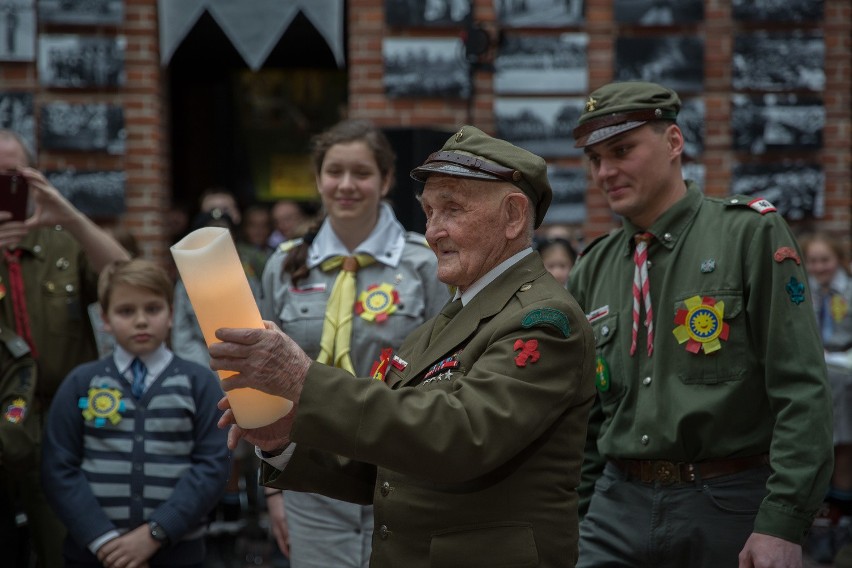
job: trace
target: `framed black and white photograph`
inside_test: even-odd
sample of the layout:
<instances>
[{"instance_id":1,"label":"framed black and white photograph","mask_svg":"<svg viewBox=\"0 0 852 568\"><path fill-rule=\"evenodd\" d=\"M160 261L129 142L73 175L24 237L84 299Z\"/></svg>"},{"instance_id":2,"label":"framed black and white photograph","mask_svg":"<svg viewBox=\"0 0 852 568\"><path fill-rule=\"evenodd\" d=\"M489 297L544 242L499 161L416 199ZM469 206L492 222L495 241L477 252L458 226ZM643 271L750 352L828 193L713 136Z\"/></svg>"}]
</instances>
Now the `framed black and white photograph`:
<instances>
[{"instance_id":1,"label":"framed black and white photograph","mask_svg":"<svg viewBox=\"0 0 852 568\"><path fill-rule=\"evenodd\" d=\"M123 36L113 37L69 35L44 35L39 38L39 51L38 66L39 80L42 86L61 88L74 88L119 87L124 85L126 81L124 65L124 55L126 47L126 40Z\"/></svg>"},{"instance_id":2,"label":"framed black and white photograph","mask_svg":"<svg viewBox=\"0 0 852 568\"><path fill-rule=\"evenodd\" d=\"M580 25L584 23L584 0L494 0L494 6L500 25L504 27L551 27L560 28Z\"/></svg>"},{"instance_id":3,"label":"framed black and white photograph","mask_svg":"<svg viewBox=\"0 0 852 568\"><path fill-rule=\"evenodd\" d=\"M79 0L75 1L63 0L38 0L38 13L40 22L45 23L71 25L118 25L122 23L124 16L124 0Z\"/></svg>"},{"instance_id":4,"label":"framed black and white photograph","mask_svg":"<svg viewBox=\"0 0 852 568\"><path fill-rule=\"evenodd\" d=\"M582 149L574 147L572 133L583 110L584 100L580 98L567 97L551 98L540 97L508 98L495 98L494 111L496 122L497 136L538 155L547 158L553 158L582 155Z\"/></svg>"},{"instance_id":5,"label":"framed black and white photograph","mask_svg":"<svg viewBox=\"0 0 852 568\"><path fill-rule=\"evenodd\" d=\"M62 102L52 102L41 106L39 126L40 142L43 148L51 150L101 152L117 155L125 153L126 137L123 108L120 106L101 103L77 104Z\"/></svg>"},{"instance_id":6,"label":"framed black and white photograph","mask_svg":"<svg viewBox=\"0 0 852 568\"><path fill-rule=\"evenodd\" d=\"M497 94L538 94L585 93L588 89L587 50L589 35L582 33L565 33L557 35L506 35L495 60L494 89Z\"/></svg>"},{"instance_id":7,"label":"framed black and white photograph","mask_svg":"<svg viewBox=\"0 0 852 568\"><path fill-rule=\"evenodd\" d=\"M821 33L812 31L807 32L793 31L792 32L771 34L763 32L735 36L733 58L732 81L735 90L785 91L790 90L800 90L823 91L825 84L824 62L825 52L824 38Z\"/></svg>"},{"instance_id":8,"label":"framed black and white photograph","mask_svg":"<svg viewBox=\"0 0 852 568\"><path fill-rule=\"evenodd\" d=\"M18 134L27 144L34 156L37 150L36 145L34 105L34 98L31 93L17 92L0 92L0 128L10 130Z\"/></svg>"},{"instance_id":9,"label":"framed black and white photograph","mask_svg":"<svg viewBox=\"0 0 852 568\"><path fill-rule=\"evenodd\" d=\"M824 0L732 0L732 16L737 20L752 22L814 22L823 20L824 10Z\"/></svg>"},{"instance_id":10,"label":"framed black and white photograph","mask_svg":"<svg viewBox=\"0 0 852 568\"><path fill-rule=\"evenodd\" d=\"M822 218L824 214L824 197L825 175L820 165L795 161L770 164L738 164L734 166L730 193L764 198L771 202L784 217L792 222L810 218Z\"/></svg>"},{"instance_id":11,"label":"framed black and white photograph","mask_svg":"<svg viewBox=\"0 0 852 568\"><path fill-rule=\"evenodd\" d=\"M553 193L552 201L544 219L543 224L557 224L580 225L586 220L586 203L587 181L586 170L582 168L565 167L548 165L547 174Z\"/></svg>"},{"instance_id":12,"label":"framed black and white photograph","mask_svg":"<svg viewBox=\"0 0 852 568\"><path fill-rule=\"evenodd\" d=\"M471 0L384 0L386 25L396 27L455 27L469 24L471 16Z\"/></svg>"},{"instance_id":13,"label":"framed black and white photograph","mask_svg":"<svg viewBox=\"0 0 852 568\"><path fill-rule=\"evenodd\" d=\"M0 0L0 61L34 61L36 50L36 26L34 0Z\"/></svg>"},{"instance_id":14,"label":"framed black and white photograph","mask_svg":"<svg viewBox=\"0 0 852 568\"><path fill-rule=\"evenodd\" d=\"M690 161L682 162L681 169L683 179L694 181L703 192L704 190L706 169L703 163Z\"/></svg>"},{"instance_id":15,"label":"framed black and white photograph","mask_svg":"<svg viewBox=\"0 0 852 568\"><path fill-rule=\"evenodd\" d=\"M703 98L690 98L688 99L682 99L682 106L676 121L684 136L684 153L687 157L694 158L701 156L704 150L705 124L705 104Z\"/></svg>"},{"instance_id":16,"label":"framed black and white photograph","mask_svg":"<svg viewBox=\"0 0 852 568\"><path fill-rule=\"evenodd\" d=\"M123 214L126 209L125 197L126 173L122 171L77 171L68 169L44 172L46 177L75 207L88 216L98 218L109 218Z\"/></svg>"},{"instance_id":17,"label":"framed black and white photograph","mask_svg":"<svg viewBox=\"0 0 852 568\"><path fill-rule=\"evenodd\" d=\"M695 23L702 21L704 17L703 0L613 0L613 10L615 19L618 23L629 24L634 24L642 26L663 26Z\"/></svg>"},{"instance_id":18,"label":"framed black and white photograph","mask_svg":"<svg viewBox=\"0 0 852 568\"><path fill-rule=\"evenodd\" d=\"M776 150L817 150L823 146L823 133L826 117L823 101L818 97L812 95L782 94L771 94L758 95L732 94L732 107L731 118L733 149L758 154Z\"/></svg>"},{"instance_id":19,"label":"framed black and white photograph","mask_svg":"<svg viewBox=\"0 0 852 568\"><path fill-rule=\"evenodd\" d=\"M390 98L432 97L445 98L468 98L471 89L468 63L463 54L462 40L455 38L387 38L383 40L384 82L386 95Z\"/></svg>"},{"instance_id":20,"label":"framed black and white photograph","mask_svg":"<svg viewBox=\"0 0 852 568\"><path fill-rule=\"evenodd\" d=\"M620 81L638 80L656 82L674 90L681 94L689 92L699 92L703 91L704 69L704 43L702 38L693 36L634 37L620 37L616 40L615 69L615 78Z\"/></svg>"}]
</instances>

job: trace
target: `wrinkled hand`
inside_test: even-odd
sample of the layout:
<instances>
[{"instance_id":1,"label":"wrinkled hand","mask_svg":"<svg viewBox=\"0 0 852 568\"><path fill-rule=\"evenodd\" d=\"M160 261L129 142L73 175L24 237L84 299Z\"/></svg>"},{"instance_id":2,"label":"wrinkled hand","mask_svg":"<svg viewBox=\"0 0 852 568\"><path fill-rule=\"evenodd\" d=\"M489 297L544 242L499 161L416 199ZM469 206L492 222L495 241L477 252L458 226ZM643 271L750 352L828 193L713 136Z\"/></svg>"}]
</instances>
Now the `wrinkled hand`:
<instances>
[{"instance_id":1,"label":"wrinkled hand","mask_svg":"<svg viewBox=\"0 0 852 568\"><path fill-rule=\"evenodd\" d=\"M218 408L225 411L218 422L218 427L222 429L229 428L227 443L229 449L235 450L240 439L244 439L249 443L267 452L271 452L285 448L290 442L290 432L296 417L297 405L295 404L288 414L269 425L253 429L244 429L237 425L227 397L223 397L218 404Z\"/></svg>"},{"instance_id":2,"label":"wrinkled hand","mask_svg":"<svg viewBox=\"0 0 852 568\"><path fill-rule=\"evenodd\" d=\"M802 549L800 545L769 535L757 533L752 533L739 555L739 568L802 568Z\"/></svg>"},{"instance_id":3,"label":"wrinkled hand","mask_svg":"<svg viewBox=\"0 0 852 568\"><path fill-rule=\"evenodd\" d=\"M143 524L138 527L106 543L97 550L97 559L107 568L145 568L149 559L159 550L161 544L152 538L147 524Z\"/></svg>"},{"instance_id":4,"label":"wrinkled hand","mask_svg":"<svg viewBox=\"0 0 852 568\"><path fill-rule=\"evenodd\" d=\"M283 490L267 495L267 508L271 531L280 550L285 557L290 558L290 551L289 534L284 503Z\"/></svg>"},{"instance_id":5,"label":"wrinkled hand","mask_svg":"<svg viewBox=\"0 0 852 568\"><path fill-rule=\"evenodd\" d=\"M221 342L210 345L209 350L211 358L210 367L215 370L229 370L238 373L222 381L222 386L226 391L241 388L253 388L277 396L285 398L297 403L310 365L311 360L294 341L285 334L272 322L264 321L265 329L222 328L216 331L216 336Z\"/></svg>"}]
</instances>

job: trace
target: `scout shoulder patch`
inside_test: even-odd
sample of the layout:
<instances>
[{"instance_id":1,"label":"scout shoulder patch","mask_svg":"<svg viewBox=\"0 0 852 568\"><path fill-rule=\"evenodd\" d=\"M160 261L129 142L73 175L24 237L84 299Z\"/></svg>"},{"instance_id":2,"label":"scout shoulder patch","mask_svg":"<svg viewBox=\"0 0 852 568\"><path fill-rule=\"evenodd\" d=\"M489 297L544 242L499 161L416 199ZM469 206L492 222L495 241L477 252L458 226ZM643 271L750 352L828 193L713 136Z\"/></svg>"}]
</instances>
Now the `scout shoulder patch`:
<instances>
[{"instance_id":1,"label":"scout shoulder patch","mask_svg":"<svg viewBox=\"0 0 852 568\"><path fill-rule=\"evenodd\" d=\"M521 324L523 328L529 328L539 326L547 326L555 328L562 333L563 337L569 337L571 332L569 322L567 316L561 311L551 308L537 308L525 314L522 320Z\"/></svg>"},{"instance_id":2,"label":"scout shoulder patch","mask_svg":"<svg viewBox=\"0 0 852 568\"><path fill-rule=\"evenodd\" d=\"M303 240L301 237L296 239L292 239L284 242L279 245L279 250L285 253L288 253L298 245L302 244Z\"/></svg>"},{"instance_id":3,"label":"scout shoulder patch","mask_svg":"<svg viewBox=\"0 0 852 568\"><path fill-rule=\"evenodd\" d=\"M22 398L15 398L12 402L6 409L3 416L4 420L13 424L20 424L26 417L27 406L26 401Z\"/></svg>"},{"instance_id":4,"label":"scout shoulder patch","mask_svg":"<svg viewBox=\"0 0 852 568\"><path fill-rule=\"evenodd\" d=\"M803 283L798 281L796 278L791 276L789 282L785 285L785 289L790 297L790 299L794 304L798 305L805 301L805 288Z\"/></svg>"},{"instance_id":5,"label":"scout shoulder patch","mask_svg":"<svg viewBox=\"0 0 852 568\"><path fill-rule=\"evenodd\" d=\"M538 341L534 339L527 340L517 339L513 347L514 351L520 351L514 359L517 367L526 367L527 362L534 363L540 359L540 353L537 349L538 345Z\"/></svg>"},{"instance_id":6,"label":"scout shoulder patch","mask_svg":"<svg viewBox=\"0 0 852 568\"><path fill-rule=\"evenodd\" d=\"M724 203L729 206L748 207L762 215L773 212L777 212L777 210L771 202L761 197L756 198L752 196L742 195L734 195L724 199Z\"/></svg>"},{"instance_id":7,"label":"scout shoulder patch","mask_svg":"<svg viewBox=\"0 0 852 568\"><path fill-rule=\"evenodd\" d=\"M780 247L774 252L773 257L776 262L780 263L787 259L793 260L797 265L801 265L801 260L794 248L787 246Z\"/></svg>"}]
</instances>

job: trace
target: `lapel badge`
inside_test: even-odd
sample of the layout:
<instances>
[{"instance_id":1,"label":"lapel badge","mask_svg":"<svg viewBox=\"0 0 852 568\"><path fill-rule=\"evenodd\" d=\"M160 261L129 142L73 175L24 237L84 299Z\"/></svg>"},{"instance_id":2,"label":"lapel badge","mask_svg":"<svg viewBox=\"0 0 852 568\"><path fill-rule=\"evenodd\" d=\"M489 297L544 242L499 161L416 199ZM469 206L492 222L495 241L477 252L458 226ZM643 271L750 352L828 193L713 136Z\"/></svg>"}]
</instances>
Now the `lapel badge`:
<instances>
[{"instance_id":1,"label":"lapel badge","mask_svg":"<svg viewBox=\"0 0 852 568\"><path fill-rule=\"evenodd\" d=\"M709 259L705 260L701 263L700 270L703 273L710 273L714 271L716 267L715 259Z\"/></svg>"},{"instance_id":2,"label":"lapel badge","mask_svg":"<svg viewBox=\"0 0 852 568\"><path fill-rule=\"evenodd\" d=\"M672 331L679 344L686 343L686 350L694 355L703 350L704 354L709 354L722 348L720 340L727 341L730 330L729 325L723 321L724 313L724 301L717 301L711 297L694 296L683 301L687 309L678 309L674 321L677 327Z\"/></svg>"},{"instance_id":3,"label":"lapel badge","mask_svg":"<svg viewBox=\"0 0 852 568\"><path fill-rule=\"evenodd\" d=\"M464 133L464 128L462 127L455 136L455 140L456 142L460 142L462 140Z\"/></svg>"},{"instance_id":4,"label":"lapel badge","mask_svg":"<svg viewBox=\"0 0 852 568\"><path fill-rule=\"evenodd\" d=\"M780 263L787 259L793 260L797 265L801 265L801 260L799 256L795 250L792 247L784 246L778 248L773 255L774 260L778 263Z\"/></svg>"},{"instance_id":5,"label":"lapel badge","mask_svg":"<svg viewBox=\"0 0 852 568\"><path fill-rule=\"evenodd\" d=\"M586 112L592 112L596 110L597 100L590 96L586 102L585 101L585 106Z\"/></svg>"},{"instance_id":6,"label":"lapel badge","mask_svg":"<svg viewBox=\"0 0 852 568\"><path fill-rule=\"evenodd\" d=\"M389 347L382 350L379 360L373 363L370 373L373 379L385 381L386 375L391 358L392 352L392 348Z\"/></svg>"},{"instance_id":7,"label":"lapel badge","mask_svg":"<svg viewBox=\"0 0 852 568\"><path fill-rule=\"evenodd\" d=\"M591 323L608 315L609 313L609 307L610 306L606 305L595 309L586 315L588 322Z\"/></svg>"},{"instance_id":8,"label":"lapel badge","mask_svg":"<svg viewBox=\"0 0 852 568\"><path fill-rule=\"evenodd\" d=\"M125 403L122 399L122 395L120 390L116 388L109 388L104 385L100 388L90 388L87 397L81 397L78 401L78 408L82 409L82 414L85 420L90 421L94 420L94 426L97 428L103 427L108 421L115 425L122 419L120 413L125 411L126 407Z\"/></svg>"},{"instance_id":9,"label":"lapel badge","mask_svg":"<svg viewBox=\"0 0 852 568\"><path fill-rule=\"evenodd\" d=\"M525 341L519 338L514 344L513 349L516 351L520 350L520 353L514 358L517 367L526 367L527 362L534 363L540 359L540 353L537 349L538 345L538 341L536 339L532 339Z\"/></svg>"},{"instance_id":10,"label":"lapel badge","mask_svg":"<svg viewBox=\"0 0 852 568\"><path fill-rule=\"evenodd\" d=\"M399 371L403 371L407 366L408 362L404 360L397 355L393 355L390 362L393 367Z\"/></svg>"},{"instance_id":11,"label":"lapel badge","mask_svg":"<svg viewBox=\"0 0 852 568\"><path fill-rule=\"evenodd\" d=\"M374 284L365 289L360 295L355 306L355 312L367 321L382 323L387 320L388 316L395 312L400 301L399 295L392 285L387 283Z\"/></svg>"},{"instance_id":12,"label":"lapel badge","mask_svg":"<svg viewBox=\"0 0 852 568\"><path fill-rule=\"evenodd\" d=\"M13 402L7 407L3 416L5 421L14 424L19 424L25 420L27 407L25 399L19 397L13 400Z\"/></svg>"},{"instance_id":13,"label":"lapel badge","mask_svg":"<svg viewBox=\"0 0 852 568\"><path fill-rule=\"evenodd\" d=\"M791 276L789 282L785 285L785 289L790 297L792 302L797 305L801 304L805 300L804 291L804 284L800 282L794 277Z\"/></svg>"}]
</instances>

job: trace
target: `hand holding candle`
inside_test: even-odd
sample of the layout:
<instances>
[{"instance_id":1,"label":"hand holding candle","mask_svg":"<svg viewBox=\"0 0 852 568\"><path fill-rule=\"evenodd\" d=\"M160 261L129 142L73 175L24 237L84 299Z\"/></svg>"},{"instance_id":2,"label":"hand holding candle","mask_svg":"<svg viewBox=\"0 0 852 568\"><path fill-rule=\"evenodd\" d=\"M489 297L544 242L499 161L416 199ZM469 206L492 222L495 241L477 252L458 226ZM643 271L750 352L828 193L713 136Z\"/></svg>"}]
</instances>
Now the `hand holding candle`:
<instances>
[{"instance_id":1,"label":"hand holding candle","mask_svg":"<svg viewBox=\"0 0 852 568\"><path fill-rule=\"evenodd\" d=\"M208 346L219 341L214 334L218 328L258 328L263 329L264 325L229 232L226 228L206 227L192 232L170 248ZM293 405L289 400L249 388L228 390L228 398L238 425L244 428L255 428L267 425L286 415ZM226 379L235 373L219 370L219 378Z\"/></svg>"}]
</instances>

